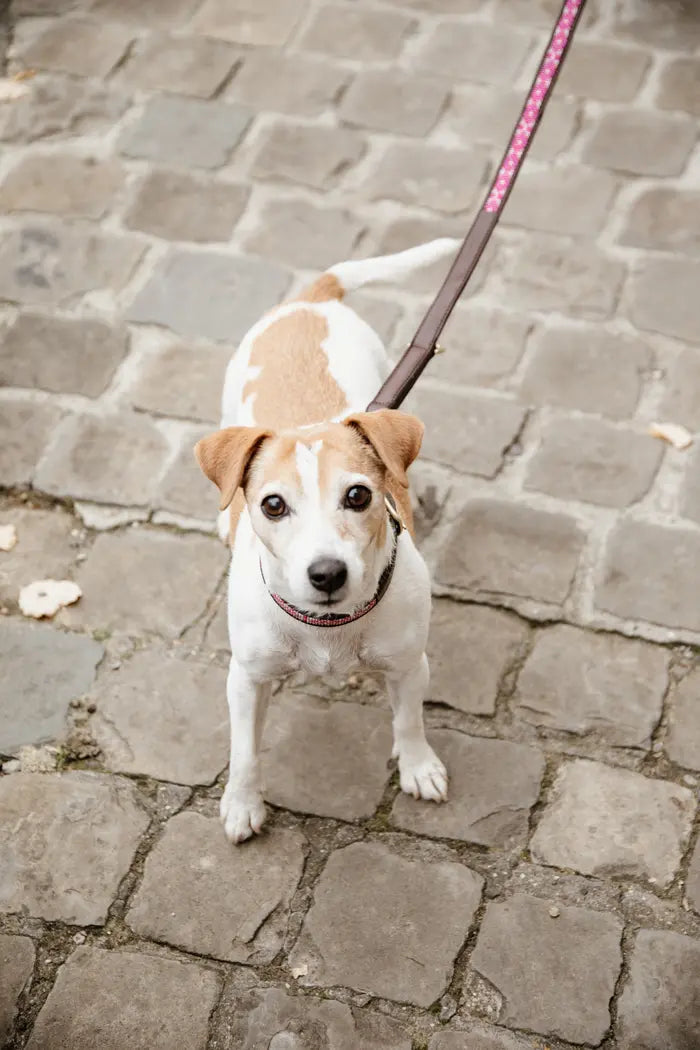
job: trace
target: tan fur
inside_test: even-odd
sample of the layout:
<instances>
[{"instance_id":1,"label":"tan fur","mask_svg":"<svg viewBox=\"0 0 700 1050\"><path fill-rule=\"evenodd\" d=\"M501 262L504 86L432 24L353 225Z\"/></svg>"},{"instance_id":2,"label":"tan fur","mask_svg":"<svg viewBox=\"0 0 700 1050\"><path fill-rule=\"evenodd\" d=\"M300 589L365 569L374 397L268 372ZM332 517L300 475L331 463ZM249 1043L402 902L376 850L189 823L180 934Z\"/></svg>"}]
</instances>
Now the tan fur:
<instances>
[{"instance_id":1,"label":"tan fur","mask_svg":"<svg viewBox=\"0 0 700 1050\"><path fill-rule=\"evenodd\" d=\"M337 277L331 273L324 273L315 281L298 295L298 300L312 302L322 302L335 299L342 300L344 296L345 292Z\"/></svg>"},{"instance_id":2,"label":"tan fur","mask_svg":"<svg viewBox=\"0 0 700 1050\"><path fill-rule=\"evenodd\" d=\"M272 436L271 432L263 428L235 427L228 427L203 438L196 444L194 452L201 469L206 476L217 485L221 493L220 510L225 510L232 502L241 484L250 460L264 439Z\"/></svg>"},{"instance_id":3,"label":"tan fur","mask_svg":"<svg viewBox=\"0 0 700 1050\"><path fill-rule=\"evenodd\" d=\"M327 358L321 345L329 333L326 320L312 311L302 309L271 323L256 339L251 350L249 367L262 369L260 375L247 383L243 391L244 399L254 394L252 410L256 425L263 427L273 427L278 430L302 426L342 414L348 407L345 395L329 372Z\"/></svg>"}]
</instances>

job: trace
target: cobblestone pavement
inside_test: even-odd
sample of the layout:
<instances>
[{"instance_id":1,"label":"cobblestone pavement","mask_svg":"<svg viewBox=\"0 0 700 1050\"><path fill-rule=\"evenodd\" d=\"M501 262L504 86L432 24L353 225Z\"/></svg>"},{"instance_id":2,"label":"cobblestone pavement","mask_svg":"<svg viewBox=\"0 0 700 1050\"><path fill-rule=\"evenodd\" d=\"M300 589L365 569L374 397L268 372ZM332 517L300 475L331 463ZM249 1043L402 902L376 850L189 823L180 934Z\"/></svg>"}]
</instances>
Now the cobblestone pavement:
<instances>
[{"instance_id":1,"label":"cobblestone pavement","mask_svg":"<svg viewBox=\"0 0 700 1050\"><path fill-rule=\"evenodd\" d=\"M451 773L451 802L440 808L401 796L389 755L389 717L379 685L367 678L279 690L264 741L270 830L240 850L225 842L216 814L226 764L224 551L212 533L216 496L192 464L192 443L215 425L224 365L238 337L260 313L334 260L392 250L466 229L509 131L558 2L553 0L15 0L8 13L9 72L37 70L22 98L0 105L0 323L0 524L14 523L20 542L0 559L0 755L0 1046L40 1050L556 1050L696 1050L700 1045L700 855L697 787L700 774L700 443L681 452L647 435L654 419L700 431L700 16L695 0L593 0L504 222L413 403L429 425L423 460L414 470L421 541L434 573L433 678L426 720ZM354 301L398 353L440 278L437 269L400 288L372 288ZM85 597L50 622L29 622L18 613L18 588L39 577L75 578Z\"/></svg>"}]
</instances>

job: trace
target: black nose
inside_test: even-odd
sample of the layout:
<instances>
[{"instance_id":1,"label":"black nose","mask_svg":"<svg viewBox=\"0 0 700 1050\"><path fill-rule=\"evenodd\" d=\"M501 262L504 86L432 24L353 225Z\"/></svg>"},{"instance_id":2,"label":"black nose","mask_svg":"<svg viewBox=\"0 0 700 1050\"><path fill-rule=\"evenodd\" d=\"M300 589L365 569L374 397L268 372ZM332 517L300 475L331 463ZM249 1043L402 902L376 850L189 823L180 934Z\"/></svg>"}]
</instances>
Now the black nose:
<instances>
[{"instance_id":1,"label":"black nose","mask_svg":"<svg viewBox=\"0 0 700 1050\"><path fill-rule=\"evenodd\" d=\"M344 562L338 559L328 558L320 558L311 563L308 569L308 576L313 586L318 590L330 594L343 586L347 578L347 568Z\"/></svg>"}]
</instances>

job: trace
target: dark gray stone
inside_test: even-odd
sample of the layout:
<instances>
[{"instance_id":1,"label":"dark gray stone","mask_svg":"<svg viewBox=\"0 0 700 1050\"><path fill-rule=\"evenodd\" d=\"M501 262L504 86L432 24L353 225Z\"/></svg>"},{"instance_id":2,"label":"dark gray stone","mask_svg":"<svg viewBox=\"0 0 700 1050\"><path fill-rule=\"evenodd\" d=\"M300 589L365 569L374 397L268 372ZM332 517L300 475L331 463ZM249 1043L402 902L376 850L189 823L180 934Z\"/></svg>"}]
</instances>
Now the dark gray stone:
<instances>
[{"instance_id":1,"label":"dark gray stone","mask_svg":"<svg viewBox=\"0 0 700 1050\"><path fill-rule=\"evenodd\" d=\"M357 1008L330 998L323 999L312 996L293 996L282 988L261 988L237 995L230 1011L226 1011L216 1031L222 1050L256 1050L286 1046L310 1050L317 1038L323 1040L319 1045L330 1050L411 1050L412 1041L409 1033L401 1023L383 1014Z\"/></svg>"},{"instance_id":2,"label":"dark gray stone","mask_svg":"<svg viewBox=\"0 0 700 1050\"><path fill-rule=\"evenodd\" d=\"M156 162L196 168L216 168L224 165L241 138L250 120L251 113L243 107L223 102L175 97L155 96L149 100L139 121L125 130L119 141L119 149L124 155Z\"/></svg>"},{"instance_id":3,"label":"dark gray stone","mask_svg":"<svg viewBox=\"0 0 700 1050\"><path fill-rule=\"evenodd\" d=\"M454 959L465 940L479 902L482 879L460 863L442 860L404 859L379 842L365 842L333 852L315 889L314 902L306 917L302 934L290 957L290 967L308 967L308 974L298 978L303 985L348 985L358 991L427 1007L444 991L450 979Z\"/></svg>"},{"instance_id":4,"label":"dark gray stone","mask_svg":"<svg viewBox=\"0 0 700 1050\"><path fill-rule=\"evenodd\" d=\"M645 777L638 773L579 758L564 765L556 778L551 798L531 842L531 854L535 861L591 875L646 878L665 888L672 881L688 842L696 802L692 792L671 782Z\"/></svg>"},{"instance_id":5,"label":"dark gray stone","mask_svg":"<svg viewBox=\"0 0 700 1050\"><path fill-rule=\"evenodd\" d=\"M468 736L448 730L434 730L429 734L431 743L447 768L449 777L448 802L440 805L414 800L403 794L398 795L392 810L392 822L398 826L424 835L457 839L481 845L506 849L524 845L527 838L530 808L536 803L544 770L544 757L539 751L516 743Z\"/></svg>"},{"instance_id":6,"label":"dark gray stone","mask_svg":"<svg viewBox=\"0 0 700 1050\"><path fill-rule=\"evenodd\" d=\"M671 759L680 765L700 772L700 669L694 669L688 673L674 689L670 720L670 726L665 749Z\"/></svg>"},{"instance_id":7,"label":"dark gray stone","mask_svg":"<svg viewBox=\"0 0 700 1050\"><path fill-rule=\"evenodd\" d=\"M499 1023L578 1043L598 1045L610 1025L609 1005L622 962L621 943L622 923L613 915L579 908L560 906L557 917L551 917L547 901L519 894L505 901L488 905L471 961L472 967L490 982L502 998L498 1018Z\"/></svg>"},{"instance_id":8,"label":"dark gray stone","mask_svg":"<svg viewBox=\"0 0 700 1050\"><path fill-rule=\"evenodd\" d=\"M499 610L440 599L433 601L430 637L428 648L431 681L428 698L471 714L490 715L495 714L498 689L504 674L514 662L527 637L528 627L515 617Z\"/></svg>"},{"instance_id":9,"label":"dark gray stone","mask_svg":"<svg viewBox=\"0 0 700 1050\"><path fill-rule=\"evenodd\" d=\"M594 633L566 625L558 625L538 632L534 647L519 676L516 694L517 709L522 717L535 724L578 734L599 733L605 741L617 746L649 747L653 730L659 720L667 683L668 654L665 649L611 634Z\"/></svg>"},{"instance_id":10,"label":"dark gray stone","mask_svg":"<svg viewBox=\"0 0 700 1050\"><path fill-rule=\"evenodd\" d=\"M640 930L636 937L630 964L630 975L620 998L618 1044L621 1050L689 1050L700 1045L700 942L667 930Z\"/></svg>"},{"instance_id":11,"label":"dark gray stone","mask_svg":"<svg viewBox=\"0 0 700 1050\"><path fill-rule=\"evenodd\" d=\"M61 410L52 404L20 400L0 401L0 477L4 486L23 486L32 481L35 475L37 466L63 414Z\"/></svg>"},{"instance_id":12,"label":"dark gray stone","mask_svg":"<svg viewBox=\"0 0 700 1050\"><path fill-rule=\"evenodd\" d=\"M95 320L85 319L68 319L46 314L25 313L19 315L15 322L0 338L0 385L42 389L53 392L82 394L89 397L97 397L108 386L127 350L127 333L121 326L114 327Z\"/></svg>"},{"instance_id":13,"label":"dark gray stone","mask_svg":"<svg viewBox=\"0 0 700 1050\"><path fill-rule=\"evenodd\" d=\"M0 934L0 1039L4 1045L9 1045L14 1025L18 998L29 982L33 972L35 953L33 942L29 937Z\"/></svg>"},{"instance_id":14,"label":"dark gray stone","mask_svg":"<svg viewBox=\"0 0 700 1050\"><path fill-rule=\"evenodd\" d=\"M265 796L272 804L297 811L349 820L370 817L379 804L389 775L388 762L391 752L391 726L388 712L364 705L287 697L275 700L265 728L262 755Z\"/></svg>"},{"instance_id":15,"label":"dark gray stone","mask_svg":"<svg viewBox=\"0 0 700 1050\"><path fill-rule=\"evenodd\" d=\"M127 914L128 925L142 936L172 944L185 950L226 960L259 964L271 962L282 946L291 900L304 868L303 836L297 830L273 829L262 838L256 837L242 849L232 848L225 836L219 819L188 811L173 817L146 861L144 876Z\"/></svg>"},{"instance_id":16,"label":"dark gray stone","mask_svg":"<svg viewBox=\"0 0 700 1050\"><path fill-rule=\"evenodd\" d=\"M132 229L141 230L159 237L176 241L209 242L228 241L236 222L240 218L248 198L249 190L238 184L197 177L178 172L157 170L147 174L139 186L134 200L125 216L125 225Z\"/></svg>"},{"instance_id":17,"label":"dark gray stone","mask_svg":"<svg viewBox=\"0 0 700 1050\"><path fill-rule=\"evenodd\" d=\"M12 837L12 863L0 867L0 911L23 912L29 916L81 925L104 923L120 882L132 863L139 841L149 822L135 787L125 779L84 772L71 772L60 774L16 774L0 777L0 839Z\"/></svg>"},{"instance_id":18,"label":"dark gray stone","mask_svg":"<svg viewBox=\"0 0 700 1050\"><path fill-rule=\"evenodd\" d=\"M90 638L64 633L46 625L2 618L0 622L0 663L3 669L0 678L0 753L15 754L21 745L42 743L60 738L65 728L65 718L70 701L83 696L92 686L96 668L103 655L103 647Z\"/></svg>"},{"instance_id":19,"label":"dark gray stone","mask_svg":"<svg viewBox=\"0 0 700 1050\"><path fill-rule=\"evenodd\" d=\"M446 542L437 569L437 577L440 582L463 588L476 595L493 595L502 594L548 602L564 602L575 572L584 537L574 520L564 515L535 510L520 504L494 500L476 499L467 503L458 517Z\"/></svg>"},{"instance_id":20,"label":"dark gray stone","mask_svg":"<svg viewBox=\"0 0 700 1050\"><path fill-rule=\"evenodd\" d=\"M239 340L261 314L280 300L289 283L289 275L281 267L254 258L234 257L207 252L195 252L182 249L171 251L157 266L153 274L128 308L127 319L131 321L163 325L184 336L196 336L229 343Z\"/></svg>"},{"instance_id":21,"label":"dark gray stone","mask_svg":"<svg viewBox=\"0 0 700 1050\"><path fill-rule=\"evenodd\" d=\"M91 730L103 753L103 763L109 769L186 785L211 784L227 765L229 740L226 695L226 671L218 666L174 659L160 649L137 652L116 670L106 669L90 694L98 709L91 723Z\"/></svg>"},{"instance_id":22,"label":"dark gray stone","mask_svg":"<svg viewBox=\"0 0 700 1050\"><path fill-rule=\"evenodd\" d=\"M209 1018L220 995L221 978L203 965L129 951L109 951L85 945L77 948L59 971L54 985L39 1015L27 1045L27 1050L48 1050L48 1046L69 1047L73 1050L95 1050L96 1044L103 1050L169 1050L178 1045L194 1050L206 1050Z\"/></svg>"}]
</instances>

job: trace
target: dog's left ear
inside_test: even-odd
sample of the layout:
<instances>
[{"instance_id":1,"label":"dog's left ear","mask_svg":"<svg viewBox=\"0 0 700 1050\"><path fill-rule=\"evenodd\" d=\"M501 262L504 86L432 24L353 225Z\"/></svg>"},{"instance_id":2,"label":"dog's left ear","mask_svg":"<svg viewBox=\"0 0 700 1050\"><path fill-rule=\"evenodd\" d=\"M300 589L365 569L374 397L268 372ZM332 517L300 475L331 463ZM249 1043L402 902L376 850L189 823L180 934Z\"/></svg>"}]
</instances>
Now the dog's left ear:
<instances>
[{"instance_id":1,"label":"dog's left ear","mask_svg":"<svg viewBox=\"0 0 700 1050\"><path fill-rule=\"evenodd\" d=\"M407 469L416 458L420 450L424 431L424 424L415 416L391 409L383 409L372 412L358 413L344 419L343 424L356 428L371 445L389 473L404 487L408 487Z\"/></svg>"},{"instance_id":2,"label":"dog's left ear","mask_svg":"<svg viewBox=\"0 0 700 1050\"><path fill-rule=\"evenodd\" d=\"M262 428L250 427L229 427L218 431L200 440L194 447L194 454L204 474L217 485L221 493L220 510L225 510L231 503L236 491L240 486L253 456L265 439L272 436L271 432Z\"/></svg>"}]
</instances>

